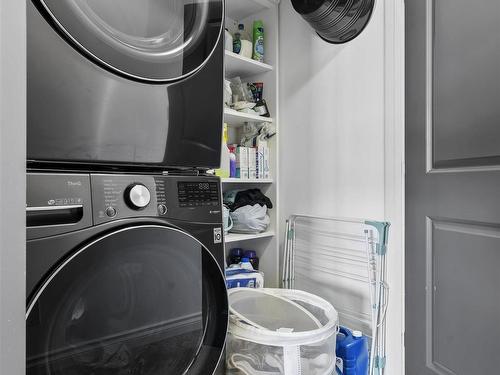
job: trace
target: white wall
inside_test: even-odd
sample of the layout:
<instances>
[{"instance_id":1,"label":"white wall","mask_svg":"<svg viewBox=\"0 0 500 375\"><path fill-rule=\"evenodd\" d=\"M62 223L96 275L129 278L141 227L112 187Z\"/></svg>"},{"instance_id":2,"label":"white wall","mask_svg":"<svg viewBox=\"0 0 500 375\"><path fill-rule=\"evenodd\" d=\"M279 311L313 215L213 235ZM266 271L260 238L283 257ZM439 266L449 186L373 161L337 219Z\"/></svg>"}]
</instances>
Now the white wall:
<instances>
[{"instance_id":1,"label":"white wall","mask_svg":"<svg viewBox=\"0 0 500 375\"><path fill-rule=\"evenodd\" d=\"M336 216L384 218L384 53L383 2L379 3L373 18L364 33L347 45L330 45L321 40L293 9L289 0L283 0L281 4L280 51L281 104L280 111L280 141L281 145L280 174L282 213L286 216L291 213L308 213Z\"/></svg>"},{"instance_id":2,"label":"white wall","mask_svg":"<svg viewBox=\"0 0 500 375\"><path fill-rule=\"evenodd\" d=\"M25 164L26 160L25 145L26 90L25 2L17 0L0 0L0 7L0 374L17 375L25 374L25 245Z\"/></svg>"},{"instance_id":3,"label":"white wall","mask_svg":"<svg viewBox=\"0 0 500 375\"><path fill-rule=\"evenodd\" d=\"M403 177L402 166L404 143L404 21L396 25L395 18L404 18L403 2L378 0L371 22L359 37L344 45L331 45L321 40L293 9L289 0L282 0L280 6L280 200L282 223L291 213L305 213L328 216L367 218L392 221L388 277L392 287L389 317L388 375L399 375L403 374L403 253Z\"/></svg>"}]
</instances>

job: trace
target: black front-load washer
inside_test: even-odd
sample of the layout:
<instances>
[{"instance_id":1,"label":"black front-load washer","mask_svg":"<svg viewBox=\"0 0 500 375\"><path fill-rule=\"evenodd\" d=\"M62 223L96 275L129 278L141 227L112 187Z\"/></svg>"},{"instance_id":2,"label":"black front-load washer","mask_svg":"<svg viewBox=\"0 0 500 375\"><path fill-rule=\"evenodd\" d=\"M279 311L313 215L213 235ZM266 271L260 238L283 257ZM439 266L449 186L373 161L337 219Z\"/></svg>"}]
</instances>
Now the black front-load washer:
<instances>
[{"instance_id":1,"label":"black front-load washer","mask_svg":"<svg viewBox=\"0 0 500 375\"><path fill-rule=\"evenodd\" d=\"M187 168L214 168L219 165L223 118L223 62L224 0L27 0L27 143L28 163L34 168L70 168L76 164L88 166L114 166L123 170L127 166L164 169Z\"/></svg>"},{"instance_id":2,"label":"black front-load washer","mask_svg":"<svg viewBox=\"0 0 500 375\"><path fill-rule=\"evenodd\" d=\"M27 197L27 375L142 375L213 374L222 371L222 357L227 327L228 305L223 272L224 257L219 179L207 176L197 177L151 175L67 174L29 173Z\"/></svg>"}]
</instances>

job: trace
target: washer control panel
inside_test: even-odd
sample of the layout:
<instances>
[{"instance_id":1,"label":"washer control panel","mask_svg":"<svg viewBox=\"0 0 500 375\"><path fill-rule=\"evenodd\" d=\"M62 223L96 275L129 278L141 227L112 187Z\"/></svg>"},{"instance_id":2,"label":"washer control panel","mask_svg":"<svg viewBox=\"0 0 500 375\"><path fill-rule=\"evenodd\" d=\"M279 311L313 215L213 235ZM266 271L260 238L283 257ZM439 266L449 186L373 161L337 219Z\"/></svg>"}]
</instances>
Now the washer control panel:
<instances>
[{"instance_id":1,"label":"washer control panel","mask_svg":"<svg viewBox=\"0 0 500 375\"><path fill-rule=\"evenodd\" d=\"M94 224L100 224L111 221L133 217L161 217L174 219L213 222L219 222L221 213L221 197L219 180L214 177L135 175L91 174L93 216Z\"/></svg>"},{"instance_id":2,"label":"washer control panel","mask_svg":"<svg viewBox=\"0 0 500 375\"><path fill-rule=\"evenodd\" d=\"M222 216L220 182L217 177L205 176L192 177L187 176L137 175L103 174L36 173L31 172L27 173L27 203L26 210L27 238L32 239L67 233L122 219L137 218L149 218L222 225Z\"/></svg>"}]
</instances>

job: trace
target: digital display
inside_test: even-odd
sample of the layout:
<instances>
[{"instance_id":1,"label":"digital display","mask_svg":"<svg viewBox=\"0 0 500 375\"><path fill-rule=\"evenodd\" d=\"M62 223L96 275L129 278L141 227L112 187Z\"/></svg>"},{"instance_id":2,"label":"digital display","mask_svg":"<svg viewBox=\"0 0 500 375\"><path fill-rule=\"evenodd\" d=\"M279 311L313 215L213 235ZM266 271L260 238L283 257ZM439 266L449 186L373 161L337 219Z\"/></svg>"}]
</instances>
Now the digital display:
<instances>
[{"instance_id":1,"label":"digital display","mask_svg":"<svg viewBox=\"0 0 500 375\"><path fill-rule=\"evenodd\" d=\"M214 182L178 182L178 191L179 207L184 207L218 206L220 197L220 195L218 183Z\"/></svg>"}]
</instances>

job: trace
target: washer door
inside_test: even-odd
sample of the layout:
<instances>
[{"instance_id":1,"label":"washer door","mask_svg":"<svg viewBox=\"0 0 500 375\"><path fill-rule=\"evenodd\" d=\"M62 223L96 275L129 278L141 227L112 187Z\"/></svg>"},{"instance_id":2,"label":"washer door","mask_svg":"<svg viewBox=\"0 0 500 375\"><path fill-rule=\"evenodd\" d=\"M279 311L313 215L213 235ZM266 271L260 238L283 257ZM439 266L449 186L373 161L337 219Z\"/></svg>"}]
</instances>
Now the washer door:
<instances>
[{"instance_id":1,"label":"washer door","mask_svg":"<svg viewBox=\"0 0 500 375\"><path fill-rule=\"evenodd\" d=\"M81 248L55 270L43 284L29 305L27 312L27 375L60 375L183 374L213 374L222 355L227 327L228 309L227 296L223 274L214 258L197 240L181 231L161 226L136 226L111 233Z\"/></svg>"},{"instance_id":2,"label":"washer door","mask_svg":"<svg viewBox=\"0 0 500 375\"><path fill-rule=\"evenodd\" d=\"M222 34L224 14L224 0L50 0L32 0L53 22L53 26L79 50L87 56L112 71L135 79L162 82L180 79L198 70L211 56Z\"/></svg>"}]
</instances>

